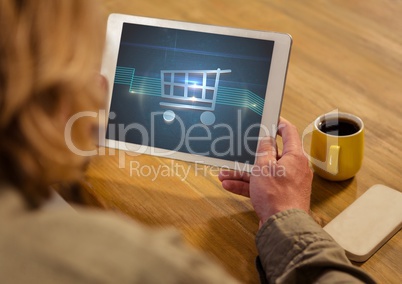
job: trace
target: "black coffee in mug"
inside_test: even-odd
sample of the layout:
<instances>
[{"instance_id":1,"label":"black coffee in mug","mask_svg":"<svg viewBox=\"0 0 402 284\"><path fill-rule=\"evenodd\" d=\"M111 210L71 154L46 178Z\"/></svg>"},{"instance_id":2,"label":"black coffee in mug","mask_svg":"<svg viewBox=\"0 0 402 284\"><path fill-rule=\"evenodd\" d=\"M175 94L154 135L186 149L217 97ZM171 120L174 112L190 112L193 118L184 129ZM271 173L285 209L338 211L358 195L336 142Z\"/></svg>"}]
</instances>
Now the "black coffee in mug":
<instances>
[{"instance_id":1,"label":"black coffee in mug","mask_svg":"<svg viewBox=\"0 0 402 284\"><path fill-rule=\"evenodd\" d=\"M329 118L331 119L326 119L318 124L318 129L327 134L331 135L340 136L344 136L351 135L356 133L360 130L360 126L354 121L346 118Z\"/></svg>"}]
</instances>

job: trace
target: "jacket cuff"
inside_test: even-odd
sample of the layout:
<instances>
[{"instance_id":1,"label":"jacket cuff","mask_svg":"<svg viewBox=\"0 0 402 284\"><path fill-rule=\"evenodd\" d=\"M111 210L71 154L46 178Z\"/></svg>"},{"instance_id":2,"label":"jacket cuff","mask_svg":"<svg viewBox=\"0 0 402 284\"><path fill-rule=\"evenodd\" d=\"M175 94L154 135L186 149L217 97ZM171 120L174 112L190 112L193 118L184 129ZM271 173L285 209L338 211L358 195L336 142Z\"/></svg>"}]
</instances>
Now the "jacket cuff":
<instances>
[{"instance_id":1,"label":"jacket cuff","mask_svg":"<svg viewBox=\"0 0 402 284\"><path fill-rule=\"evenodd\" d=\"M261 261L262 267L264 267L268 281L271 281L282 275L287 271L299 263L303 258L305 248L310 244L316 242L323 244L334 243L332 239L305 211L298 209L292 209L280 212L272 216L265 222L256 235L256 244Z\"/></svg>"}]
</instances>

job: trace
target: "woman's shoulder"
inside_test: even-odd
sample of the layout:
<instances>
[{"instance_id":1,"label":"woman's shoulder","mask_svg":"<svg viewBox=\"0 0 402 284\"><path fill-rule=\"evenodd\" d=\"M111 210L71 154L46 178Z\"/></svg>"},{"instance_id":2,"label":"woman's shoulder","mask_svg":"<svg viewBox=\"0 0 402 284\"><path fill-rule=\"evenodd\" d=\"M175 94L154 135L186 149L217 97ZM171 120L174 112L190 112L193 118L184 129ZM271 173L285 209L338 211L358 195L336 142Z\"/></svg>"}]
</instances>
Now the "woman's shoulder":
<instances>
[{"instance_id":1,"label":"woman's shoulder","mask_svg":"<svg viewBox=\"0 0 402 284\"><path fill-rule=\"evenodd\" d=\"M40 275L46 279L67 278L71 282L79 281L79 278L95 279L105 283L123 283L134 275L136 270L147 269L144 264L152 266L156 265L160 258L157 252L159 248L156 244L177 237L179 234L166 231L156 232L141 225L126 217L116 214L99 210L67 206L54 206L28 211L18 193L9 192L0 194L0 206L7 204L0 211L0 226L8 229L0 231L0 272L1 278L9 276L13 281L19 277L24 281L27 274ZM22 274L18 271L20 267L26 267L26 273ZM150 261L144 261L147 257Z\"/></svg>"},{"instance_id":2,"label":"woman's shoulder","mask_svg":"<svg viewBox=\"0 0 402 284\"><path fill-rule=\"evenodd\" d=\"M158 230L148 228L136 222L129 217L101 210L66 206L60 207L53 206L31 212L14 209L15 214L8 215L6 226L8 230L0 232L0 275L14 281L20 277L22 282L33 279L25 277L30 274L41 275L47 279L67 279L71 283L80 282L84 279L92 279L88 282L117 283L141 283L148 282L157 283L161 282L168 283L186 282L197 283L204 281L211 283L224 283L233 281L221 268L193 249L184 244L178 232L172 229ZM18 273L19 267L26 267L26 273L22 274ZM3 201L0 194L0 206ZM49 283L43 280L39 283Z\"/></svg>"}]
</instances>

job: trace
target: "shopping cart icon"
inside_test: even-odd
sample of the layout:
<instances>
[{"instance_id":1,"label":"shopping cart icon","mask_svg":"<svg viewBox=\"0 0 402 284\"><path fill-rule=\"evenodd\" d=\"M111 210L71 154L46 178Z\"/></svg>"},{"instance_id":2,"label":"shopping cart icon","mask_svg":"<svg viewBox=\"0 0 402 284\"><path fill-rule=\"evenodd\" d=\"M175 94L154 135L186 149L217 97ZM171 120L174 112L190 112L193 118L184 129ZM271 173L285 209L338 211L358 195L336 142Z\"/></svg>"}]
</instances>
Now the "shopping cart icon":
<instances>
[{"instance_id":1,"label":"shopping cart icon","mask_svg":"<svg viewBox=\"0 0 402 284\"><path fill-rule=\"evenodd\" d=\"M164 101L160 102L161 106L172 108L200 110L204 111L200 116L201 122L206 125L212 125L215 121L215 116L213 113L215 107L218 87L220 78L220 74L231 73L230 69L222 70L219 68L215 70L161 70L161 96ZM165 121L170 122L175 119L175 114L171 109L164 112L164 117Z\"/></svg>"}]
</instances>

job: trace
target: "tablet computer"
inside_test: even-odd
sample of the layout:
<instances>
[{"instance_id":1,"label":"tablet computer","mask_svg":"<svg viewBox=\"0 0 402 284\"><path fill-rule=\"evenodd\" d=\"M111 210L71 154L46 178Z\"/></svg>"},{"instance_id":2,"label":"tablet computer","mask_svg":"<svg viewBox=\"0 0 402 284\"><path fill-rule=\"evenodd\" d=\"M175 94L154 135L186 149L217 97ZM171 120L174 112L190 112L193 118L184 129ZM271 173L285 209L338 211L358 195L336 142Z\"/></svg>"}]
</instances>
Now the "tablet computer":
<instances>
[{"instance_id":1,"label":"tablet computer","mask_svg":"<svg viewBox=\"0 0 402 284\"><path fill-rule=\"evenodd\" d=\"M270 135L275 137L281 106L292 40L288 34L207 25L118 14L110 14L108 21L105 52L102 65L102 73L108 80L110 85L105 133L104 146L144 154L148 154L233 169L249 171L254 162L259 137Z\"/></svg>"}]
</instances>

